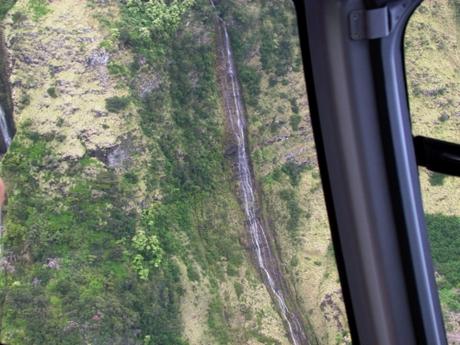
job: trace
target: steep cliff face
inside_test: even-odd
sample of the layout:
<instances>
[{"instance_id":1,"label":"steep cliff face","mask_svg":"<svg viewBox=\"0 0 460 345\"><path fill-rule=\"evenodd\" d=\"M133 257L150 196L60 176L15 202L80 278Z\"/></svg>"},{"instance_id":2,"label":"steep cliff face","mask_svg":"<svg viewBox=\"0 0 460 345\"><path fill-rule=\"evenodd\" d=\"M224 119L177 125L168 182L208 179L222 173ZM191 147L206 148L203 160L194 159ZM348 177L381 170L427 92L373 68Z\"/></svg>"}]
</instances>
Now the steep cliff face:
<instances>
[{"instance_id":1,"label":"steep cliff face","mask_svg":"<svg viewBox=\"0 0 460 345\"><path fill-rule=\"evenodd\" d=\"M1 249L0 310L0 341L12 345L45 344L185 344L196 345L225 344L291 344L284 321L272 299L254 261L234 163L235 145L226 125L225 103L220 92L216 12L226 21L246 107L249 154L262 207L260 214L272 240L289 293L289 304L302 314L310 340L323 344L350 344L350 340L330 238L311 130L293 7L290 1L218 0L214 9L208 0L161 2L99 0L20 0L7 2L11 8L3 21L17 134L9 151L2 159L0 169L9 191ZM459 132L458 102L458 44L452 7L444 0L424 4L412 22L407 43L414 127L418 133L435 132L455 142ZM460 187L454 179L422 172L421 176L435 245L442 248L446 235L438 229L449 229L448 236L458 230ZM449 330L458 333L458 283L452 267L440 258L438 267L443 304L449 312Z\"/></svg>"},{"instance_id":2,"label":"steep cliff face","mask_svg":"<svg viewBox=\"0 0 460 345\"><path fill-rule=\"evenodd\" d=\"M349 338L333 253L317 164L312 132L308 117L309 112L300 54L294 7L289 1L265 2L248 2L238 5L234 2L222 4L224 14L233 20L230 29L235 49L248 112L249 138L254 169L260 188L264 205L263 211L274 235L284 271L296 296L298 304L311 323L321 344L341 344L349 342Z\"/></svg>"},{"instance_id":3,"label":"steep cliff face","mask_svg":"<svg viewBox=\"0 0 460 345\"><path fill-rule=\"evenodd\" d=\"M4 22L6 40L11 58L11 79L18 133L2 164L2 173L9 191L9 201L6 209L3 254L1 341L13 344L182 344L232 344L289 343L282 321L246 251L244 218L236 196L231 164L225 156L224 121L216 79L214 20L207 1L177 11L184 17L175 24L174 12L165 12L164 25L147 37L143 36L144 4L122 5L106 1L20 1L11 10ZM173 27L171 35L161 30L167 25Z\"/></svg>"}]
</instances>

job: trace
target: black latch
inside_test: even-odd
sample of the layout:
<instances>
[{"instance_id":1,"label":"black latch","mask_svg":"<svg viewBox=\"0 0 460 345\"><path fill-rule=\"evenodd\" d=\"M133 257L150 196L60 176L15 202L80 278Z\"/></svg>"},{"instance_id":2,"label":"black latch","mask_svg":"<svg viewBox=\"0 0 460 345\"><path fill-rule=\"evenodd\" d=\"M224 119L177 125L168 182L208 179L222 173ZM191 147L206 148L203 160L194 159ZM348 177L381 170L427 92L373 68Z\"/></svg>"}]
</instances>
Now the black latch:
<instances>
[{"instance_id":1,"label":"black latch","mask_svg":"<svg viewBox=\"0 0 460 345\"><path fill-rule=\"evenodd\" d=\"M351 11L349 17L350 35L353 40L366 40L383 38L389 36L409 7L409 0L401 0L403 1L394 2L386 6L380 8L364 10L363 9Z\"/></svg>"},{"instance_id":2,"label":"black latch","mask_svg":"<svg viewBox=\"0 0 460 345\"><path fill-rule=\"evenodd\" d=\"M435 139L420 136L414 137L414 144L417 161L417 164L426 168L432 171L448 175L456 176L460 176L460 145Z\"/></svg>"},{"instance_id":3,"label":"black latch","mask_svg":"<svg viewBox=\"0 0 460 345\"><path fill-rule=\"evenodd\" d=\"M350 23L351 37L353 40L372 39L387 37L390 33L389 9L386 7L370 10L356 10L351 12L350 17Z\"/></svg>"}]
</instances>

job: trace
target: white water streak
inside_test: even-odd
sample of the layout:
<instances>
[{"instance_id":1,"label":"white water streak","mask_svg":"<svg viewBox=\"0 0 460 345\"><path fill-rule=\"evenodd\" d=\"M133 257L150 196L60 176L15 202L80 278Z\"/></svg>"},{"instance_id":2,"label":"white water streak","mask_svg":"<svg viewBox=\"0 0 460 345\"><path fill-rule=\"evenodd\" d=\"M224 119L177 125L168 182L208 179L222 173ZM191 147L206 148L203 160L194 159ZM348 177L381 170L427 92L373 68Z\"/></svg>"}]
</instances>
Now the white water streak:
<instances>
[{"instance_id":1,"label":"white water streak","mask_svg":"<svg viewBox=\"0 0 460 345\"><path fill-rule=\"evenodd\" d=\"M7 123L6 114L1 105L0 106L0 133L4 140L7 149L10 145L12 140Z\"/></svg>"},{"instance_id":2,"label":"white water streak","mask_svg":"<svg viewBox=\"0 0 460 345\"><path fill-rule=\"evenodd\" d=\"M219 17L224 34L225 51L223 56L226 63L227 83L226 87L231 89L232 98L233 104L224 94L226 111L229 116L229 122L236 140L237 146L237 155L238 171L240 182L240 186L244 210L247 218L252 244L255 250L258 264L272 293L276 297L276 301L283 317L288 326L290 336L294 345L298 345L305 344L307 338L297 316L290 311L287 305L281 286L281 273L277 267L277 262L272 253L270 247L266 232L258 215L258 207L255 192L255 188L251 172L248 154L245 134L246 128L244 108L240 88L235 70L234 61L230 44L229 36L225 22Z\"/></svg>"}]
</instances>

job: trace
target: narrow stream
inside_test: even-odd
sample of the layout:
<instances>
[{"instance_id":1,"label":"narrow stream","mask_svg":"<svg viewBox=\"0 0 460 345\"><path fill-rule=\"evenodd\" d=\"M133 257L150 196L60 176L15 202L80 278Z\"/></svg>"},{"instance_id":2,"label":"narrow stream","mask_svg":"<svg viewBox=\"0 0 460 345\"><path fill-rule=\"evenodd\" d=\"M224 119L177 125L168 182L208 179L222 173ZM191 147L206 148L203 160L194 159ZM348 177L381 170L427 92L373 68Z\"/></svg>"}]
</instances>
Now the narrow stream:
<instances>
[{"instance_id":1,"label":"narrow stream","mask_svg":"<svg viewBox=\"0 0 460 345\"><path fill-rule=\"evenodd\" d=\"M13 115L13 108L11 100L11 90L9 86L9 81L6 61L7 57L3 34L3 32L0 27L0 160L7 151L11 144L15 131ZM0 239L3 234L3 213L2 211L4 200L0 201ZM3 181L0 176L0 199L4 198L5 194L5 188L3 184ZM0 246L0 258L2 254L2 246Z\"/></svg>"},{"instance_id":2,"label":"narrow stream","mask_svg":"<svg viewBox=\"0 0 460 345\"><path fill-rule=\"evenodd\" d=\"M253 250L265 283L278 307L285 322L293 345L309 345L308 340L299 317L288 307L284 290L283 276L276 259L271 249L259 212L260 207L257 200L255 184L251 172L251 165L248 154L246 132L246 120L245 109L237 74L226 23L223 19L219 17L219 30L222 37L221 57L221 65L225 67L225 76L222 83L222 93L225 109L229 124L234 136L236 144L236 157L239 185L243 207L245 212Z\"/></svg>"},{"instance_id":3,"label":"narrow stream","mask_svg":"<svg viewBox=\"0 0 460 345\"><path fill-rule=\"evenodd\" d=\"M5 147L5 152L11 144L12 138L8 124L6 116L6 113L3 108L1 104L0 105L0 135L3 140Z\"/></svg>"},{"instance_id":4,"label":"narrow stream","mask_svg":"<svg viewBox=\"0 0 460 345\"><path fill-rule=\"evenodd\" d=\"M9 83L8 58L2 29L0 26L0 157L7 152L8 149L11 144L15 132L15 128L13 116L13 108L11 96L11 89Z\"/></svg>"}]
</instances>

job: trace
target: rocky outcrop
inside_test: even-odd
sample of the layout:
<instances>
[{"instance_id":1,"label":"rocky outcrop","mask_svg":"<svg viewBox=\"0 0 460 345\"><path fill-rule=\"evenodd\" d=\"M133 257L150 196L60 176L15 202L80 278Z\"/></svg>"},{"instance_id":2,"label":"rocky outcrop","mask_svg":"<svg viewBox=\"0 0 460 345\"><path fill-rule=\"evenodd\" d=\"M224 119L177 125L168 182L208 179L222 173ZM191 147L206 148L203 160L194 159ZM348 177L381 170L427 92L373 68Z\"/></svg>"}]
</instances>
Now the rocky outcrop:
<instances>
[{"instance_id":1,"label":"rocky outcrop","mask_svg":"<svg viewBox=\"0 0 460 345\"><path fill-rule=\"evenodd\" d=\"M108 68L111 56L105 48L100 47L106 37L97 22L91 19L90 9L84 6L75 6L73 1L65 0L52 8L46 19L34 22L32 16L25 16L19 23L10 16L5 21L6 45L11 57L11 83L13 87L13 100L19 124L30 120L34 124L33 128L41 135L46 136L59 134L61 141L51 143L63 160L74 160L82 157L89 152L96 156L120 146L123 138L131 129L128 124L130 108L120 113L111 113L106 110L105 103L107 98L122 94L116 87L117 82L110 74ZM18 1L13 11L28 13L27 1ZM128 54L119 50L116 54Z\"/></svg>"}]
</instances>

